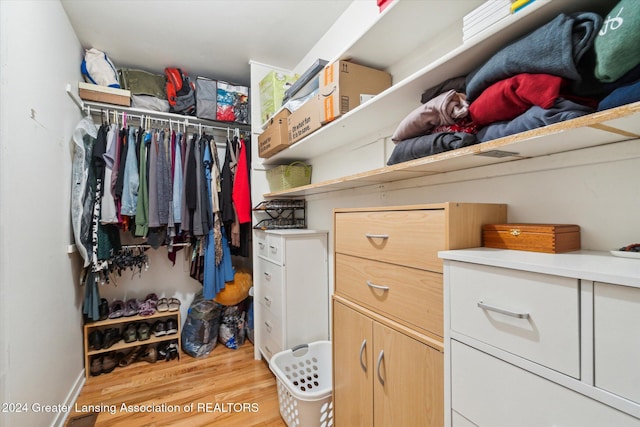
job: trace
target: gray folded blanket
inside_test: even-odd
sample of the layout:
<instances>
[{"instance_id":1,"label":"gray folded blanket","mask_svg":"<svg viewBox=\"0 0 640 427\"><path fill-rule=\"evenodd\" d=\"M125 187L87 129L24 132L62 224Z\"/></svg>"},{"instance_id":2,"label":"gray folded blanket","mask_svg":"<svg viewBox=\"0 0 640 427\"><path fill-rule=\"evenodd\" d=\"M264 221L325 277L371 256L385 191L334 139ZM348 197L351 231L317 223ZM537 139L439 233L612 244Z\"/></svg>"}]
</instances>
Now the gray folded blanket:
<instances>
[{"instance_id":1,"label":"gray folded blanket","mask_svg":"<svg viewBox=\"0 0 640 427\"><path fill-rule=\"evenodd\" d=\"M469 102L475 100L487 87L496 82L521 73L551 74L575 81L580 81L581 76L577 68L577 64L583 56L593 45L594 39L602 24L602 16L592 12L582 12L569 15L561 14L548 23L503 48L495 54L482 66L467 76L466 94Z\"/></svg>"},{"instance_id":2,"label":"gray folded blanket","mask_svg":"<svg viewBox=\"0 0 640 427\"><path fill-rule=\"evenodd\" d=\"M563 98L558 98L550 109L544 109L538 106L533 106L524 113L512 120L496 122L481 129L477 134L477 138L480 142L484 142L515 134L578 117L588 114L594 111L592 108L573 102Z\"/></svg>"},{"instance_id":3,"label":"gray folded blanket","mask_svg":"<svg viewBox=\"0 0 640 427\"><path fill-rule=\"evenodd\" d=\"M399 142L395 147L387 163L388 166L406 161L420 158L478 143L476 135L463 132L440 132L404 140Z\"/></svg>"}]
</instances>

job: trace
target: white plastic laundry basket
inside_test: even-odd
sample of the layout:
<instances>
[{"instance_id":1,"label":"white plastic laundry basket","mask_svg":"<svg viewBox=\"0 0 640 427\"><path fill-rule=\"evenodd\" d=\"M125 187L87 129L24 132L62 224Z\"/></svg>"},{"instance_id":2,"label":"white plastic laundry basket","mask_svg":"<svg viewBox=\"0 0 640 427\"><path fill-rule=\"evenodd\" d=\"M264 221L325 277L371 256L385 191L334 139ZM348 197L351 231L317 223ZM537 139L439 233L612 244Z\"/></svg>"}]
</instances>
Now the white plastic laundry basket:
<instances>
[{"instance_id":1,"label":"white plastic laundry basket","mask_svg":"<svg viewBox=\"0 0 640 427\"><path fill-rule=\"evenodd\" d=\"M331 346L331 341L318 341L308 344L304 344L275 354L270 361L270 368L276 377L280 411L282 417L289 427L333 427L332 383Z\"/></svg>"}]
</instances>

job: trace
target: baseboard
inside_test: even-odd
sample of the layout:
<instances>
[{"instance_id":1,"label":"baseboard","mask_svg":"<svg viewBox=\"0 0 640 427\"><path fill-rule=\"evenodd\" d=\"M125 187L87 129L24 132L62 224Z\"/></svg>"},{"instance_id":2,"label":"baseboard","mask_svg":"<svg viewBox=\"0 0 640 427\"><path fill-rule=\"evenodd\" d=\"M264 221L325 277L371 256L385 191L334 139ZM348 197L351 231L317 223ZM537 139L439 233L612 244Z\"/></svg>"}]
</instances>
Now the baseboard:
<instances>
[{"instance_id":1,"label":"baseboard","mask_svg":"<svg viewBox=\"0 0 640 427\"><path fill-rule=\"evenodd\" d=\"M86 380L85 373L84 369L82 369L75 382L73 386L69 392L65 400L64 405L73 408L77 398L84 385ZM58 413L56 417L53 421L51 425L53 427L63 427L69 415L69 411L63 411Z\"/></svg>"}]
</instances>

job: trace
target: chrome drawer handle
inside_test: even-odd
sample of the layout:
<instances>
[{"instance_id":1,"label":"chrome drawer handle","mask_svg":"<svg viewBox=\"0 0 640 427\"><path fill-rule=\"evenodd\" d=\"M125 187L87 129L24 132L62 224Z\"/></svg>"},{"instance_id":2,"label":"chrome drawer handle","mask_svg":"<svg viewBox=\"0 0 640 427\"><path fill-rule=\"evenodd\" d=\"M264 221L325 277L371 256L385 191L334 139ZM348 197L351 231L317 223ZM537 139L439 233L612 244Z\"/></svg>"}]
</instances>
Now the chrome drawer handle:
<instances>
[{"instance_id":1,"label":"chrome drawer handle","mask_svg":"<svg viewBox=\"0 0 640 427\"><path fill-rule=\"evenodd\" d=\"M270 280L271 279L271 275L269 273L265 272L264 273L264 274L267 280Z\"/></svg>"},{"instance_id":2,"label":"chrome drawer handle","mask_svg":"<svg viewBox=\"0 0 640 427\"><path fill-rule=\"evenodd\" d=\"M366 282L367 286L371 287L371 288L387 291L390 289L388 286L377 285L367 280Z\"/></svg>"},{"instance_id":3,"label":"chrome drawer handle","mask_svg":"<svg viewBox=\"0 0 640 427\"><path fill-rule=\"evenodd\" d=\"M277 251L277 247L276 247L272 245L269 246L269 247L273 253L276 253Z\"/></svg>"},{"instance_id":4,"label":"chrome drawer handle","mask_svg":"<svg viewBox=\"0 0 640 427\"><path fill-rule=\"evenodd\" d=\"M381 375L380 371L380 367L383 359L384 354L383 350L381 350L378 357L377 362L377 374L380 384L384 386L384 380Z\"/></svg>"},{"instance_id":5,"label":"chrome drawer handle","mask_svg":"<svg viewBox=\"0 0 640 427\"><path fill-rule=\"evenodd\" d=\"M365 236L370 239L376 238L383 239L388 239L389 237L389 235L385 234L374 234L366 233Z\"/></svg>"},{"instance_id":6,"label":"chrome drawer handle","mask_svg":"<svg viewBox=\"0 0 640 427\"><path fill-rule=\"evenodd\" d=\"M366 347L366 339L362 342L359 355L360 363L360 365L364 373L365 372L366 373L367 372L367 368L364 362L363 361L363 354Z\"/></svg>"},{"instance_id":7,"label":"chrome drawer handle","mask_svg":"<svg viewBox=\"0 0 640 427\"><path fill-rule=\"evenodd\" d=\"M530 317L530 313L521 313L505 309L484 303L483 301L480 301L476 304L479 308L495 312L516 318L527 319Z\"/></svg>"},{"instance_id":8,"label":"chrome drawer handle","mask_svg":"<svg viewBox=\"0 0 640 427\"><path fill-rule=\"evenodd\" d=\"M272 327L266 320L264 323L266 327L268 332L271 333L272 329Z\"/></svg>"},{"instance_id":9,"label":"chrome drawer handle","mask_svg":"<svg viewBox=\"0 0 640 427\"><path fill-rule=\"evenodd\" d=\"M263 242L259 242L258 244L260 248L260 249L264 249L265 245Z\"/></svg>"},{"instance_id":10,"label":"chrome drawer handle","mask_svg":"<svg viewBox=\"0 0 640 427\"><path fill-rule=\"evenodd\" d=\"M270 307L271 305L271 299L269 297L265 296L264 298L266 305Z\"/></svg>"}]
</instances>

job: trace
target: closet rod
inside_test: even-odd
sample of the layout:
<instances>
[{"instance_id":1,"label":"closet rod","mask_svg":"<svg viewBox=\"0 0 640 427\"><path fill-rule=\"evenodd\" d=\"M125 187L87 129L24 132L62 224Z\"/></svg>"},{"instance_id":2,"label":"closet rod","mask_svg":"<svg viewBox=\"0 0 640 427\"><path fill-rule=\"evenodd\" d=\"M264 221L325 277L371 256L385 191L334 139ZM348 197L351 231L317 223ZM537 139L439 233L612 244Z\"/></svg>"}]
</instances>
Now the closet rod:
<instances>
[{"instance_id":1,"label":"closet rod","mask_svg":"<svg viewBox=\"0 0 640 427\"><path fill-rule=\"evenodd\" d=\"M121 245L121 249L146 248L152 248L152 246L148 244L129 244L127 245ZM184 242L186 243L175 243L170 246L177 247L186 247L191 246L191 243L190 243ZM170 245L162 245L158 247L167 247Z\"/></svg>"}]
</instances>

